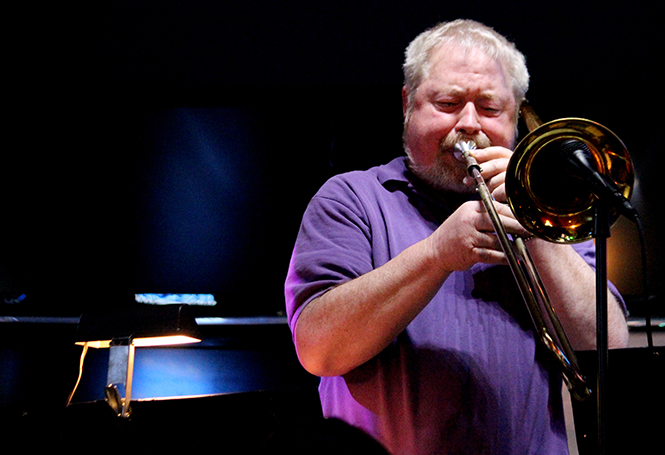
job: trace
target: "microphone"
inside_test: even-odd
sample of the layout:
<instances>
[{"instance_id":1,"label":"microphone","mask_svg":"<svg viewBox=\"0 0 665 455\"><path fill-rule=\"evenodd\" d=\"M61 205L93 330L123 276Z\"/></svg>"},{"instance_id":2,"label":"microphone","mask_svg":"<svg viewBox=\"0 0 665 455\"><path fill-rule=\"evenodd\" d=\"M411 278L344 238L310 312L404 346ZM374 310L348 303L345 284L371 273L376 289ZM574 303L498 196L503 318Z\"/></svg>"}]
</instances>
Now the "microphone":
<instances>
[{"instance_id":1,"label":"microphone","mask_svg":"<svg viewBox=\"0 0 665 455\"><path fill-rule=\"evenodd\" d=\"M627 198L625 198L615 183L601 174L592 162L591 153L587 145L580 141L575 139L565 141L561 144L560 151L561 155L565 160L568 168L577 176L581 178L588 183L592 192L600 199L607 199L611 201L612 205L618 209L620 213L635 222L638 217L638 213Z\"/></svg>"}]
</instances>

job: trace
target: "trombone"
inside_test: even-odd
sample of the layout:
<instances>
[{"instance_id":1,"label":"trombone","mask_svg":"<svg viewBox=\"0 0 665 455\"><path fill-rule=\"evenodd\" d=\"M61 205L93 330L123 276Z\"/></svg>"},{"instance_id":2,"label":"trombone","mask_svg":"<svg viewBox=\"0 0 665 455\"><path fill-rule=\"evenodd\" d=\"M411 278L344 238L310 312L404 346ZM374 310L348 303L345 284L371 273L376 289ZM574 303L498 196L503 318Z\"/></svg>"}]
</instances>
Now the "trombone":
<instances>
[{"instance_id":1,"label":"trombone","mask_svg":"<svg viewBox=\"0 0 665 455\"><path fill-rule=\"evenodd\" d=\"M508 202L517 220L536 237L555 243L570 244L589 240L593 237L595 216L595 197L577 177L571 176L563 169L564 164L559 154L562 143L569 140L581 141L588 147L592 160L598 171L613 181L624 197L629 198L632 192L634 174L632 162L622 141L605 127L589 120L576 118L564 118L543 124L526 101L520 109L529 132L517 146L508 165L505 184ZM454 148L464 157L469 175L474 179L479 196L489 215L497 236L530 314L538 338L558 363L565 382L572 396L579 400L588 398L591 392L579 367L575 354L549 298L541 279L521 237L508 236L493 204L493 199L480 173L482 169L470 153L477 146L472 142L460 141ZM614 223L620 216L617 210L610 210L610 223Z\"/></svg>"}]
</instances>

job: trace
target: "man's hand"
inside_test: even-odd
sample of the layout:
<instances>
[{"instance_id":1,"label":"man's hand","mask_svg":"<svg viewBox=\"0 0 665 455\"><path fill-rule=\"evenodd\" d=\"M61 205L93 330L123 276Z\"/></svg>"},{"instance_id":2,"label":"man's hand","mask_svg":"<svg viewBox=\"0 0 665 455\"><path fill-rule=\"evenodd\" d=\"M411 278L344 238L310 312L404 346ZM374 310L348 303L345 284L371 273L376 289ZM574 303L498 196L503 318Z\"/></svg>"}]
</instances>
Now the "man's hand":
<instances>
[{"instance_id":1,"label":"man's hand","mask_svg":"<svg viewBox=\"0 0 665 455\"><path fill-rule=\"evenodd\" d=\"M502 202L506 202L505 180L507 167L513 152L507 148L493 146L482 149L477 149L472 151L472 155L481 167L481 174L488 188L495 200ZM467 185L475 185L474 179L469 176L464 180Z\"/></svg>"}]
</instances>

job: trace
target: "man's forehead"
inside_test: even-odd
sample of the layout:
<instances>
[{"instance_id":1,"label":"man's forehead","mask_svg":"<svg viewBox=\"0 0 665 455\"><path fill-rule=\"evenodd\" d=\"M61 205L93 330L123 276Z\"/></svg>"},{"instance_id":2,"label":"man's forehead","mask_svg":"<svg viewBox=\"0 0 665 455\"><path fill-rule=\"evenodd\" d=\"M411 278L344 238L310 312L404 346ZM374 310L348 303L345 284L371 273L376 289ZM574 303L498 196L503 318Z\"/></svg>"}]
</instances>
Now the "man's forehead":
<instances>
[{"instance_id":1,"label":"man's forehead","mask_svg":"<svg viewBox=\"0 0 665 455\"><path fill-rule=\"evenodd\" d=\"M453 67L461 69L480 68L485 71L491 70L495 69L503 73L504 69L502 63L491 56L481 49L447 43L434 49L430 55L428 67L430 70L437 66Z\"/></svg>"},{"instance_id":2,"label":"man's forehead","mask_svg":"<svg viewBox=\"0 0 665 455\"><path fill-rule=\"evenodd\" d=\"M470 49L460 46L446 44L438 47L432 54L425 81L429 79L444 82L440 88L451 95L463 95L469 88L469 82L476 79L485 83L481 90L485 98L490 99L499 97L503 99L506 95L505 91L511 91L506 71L501 63L479 49ZM488 80L492 83L487 84Z\"/></svg>"}]
</instances>

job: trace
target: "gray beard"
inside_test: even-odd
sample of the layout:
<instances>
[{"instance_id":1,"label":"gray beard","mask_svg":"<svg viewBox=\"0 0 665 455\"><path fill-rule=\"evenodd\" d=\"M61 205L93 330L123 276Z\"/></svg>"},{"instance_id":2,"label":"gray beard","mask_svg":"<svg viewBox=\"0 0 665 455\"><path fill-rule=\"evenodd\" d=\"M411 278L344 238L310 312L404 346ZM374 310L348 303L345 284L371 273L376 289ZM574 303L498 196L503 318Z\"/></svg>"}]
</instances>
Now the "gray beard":
<instances>
[{"instance_id":1,"label":"gray beard","mask_svg":"<svg viewBox=\"0 0 665 455\"><path fill-rule=\"evenodd\" d=\"M462 162L453 168L447 162L446 164L439 154L434 165L428 166L422 166L415 164L409 157L408 166L412 173L429 186L438 191L449 191L457 193L473 193L474 189L463 184L463 179L467 173Z\"/></svg>"},{"instance_id":2,"label":"gray beard","mask_svg":"<svg viewBox=\"0 0 665 455\"><path fill-rule=\"evenodd\" d=\"M488 138L484 135L477 135L473 138L463 134L458 134L444 138L439 145L439 150L434 164L426 166L413 162L408 146L404 145L408 157L407 164L411 172L419 178L429 186L438 191L452 192L463 194L474 194L476 190L474 186L468 186L463 183L463 179L467 174L467 169L464 161L457 159L452 160L449 158L454 156L454 145L461 141L474 141L479 149L489 147L491 144ZM451 167L451 160L454 164Z\"/></svg>"}]
</instances>

